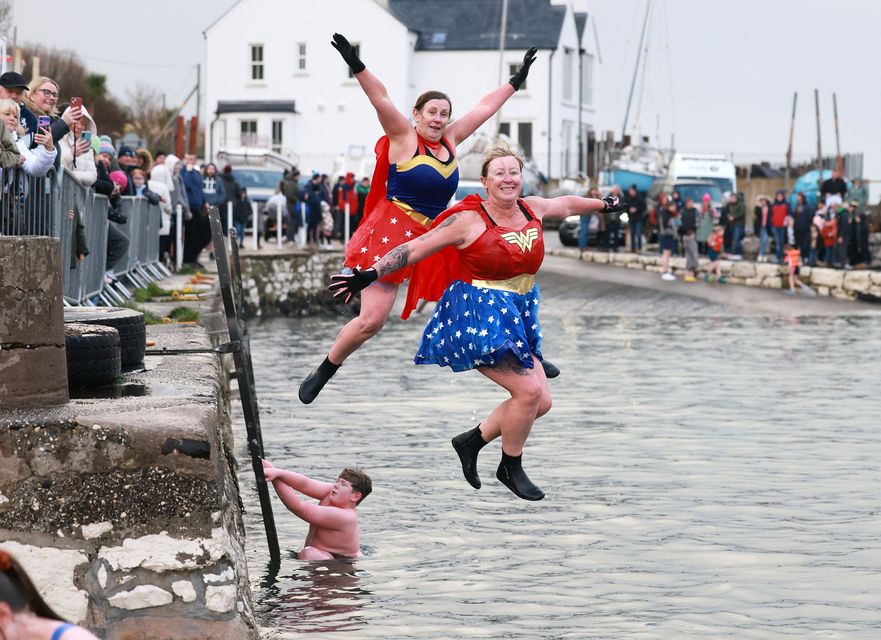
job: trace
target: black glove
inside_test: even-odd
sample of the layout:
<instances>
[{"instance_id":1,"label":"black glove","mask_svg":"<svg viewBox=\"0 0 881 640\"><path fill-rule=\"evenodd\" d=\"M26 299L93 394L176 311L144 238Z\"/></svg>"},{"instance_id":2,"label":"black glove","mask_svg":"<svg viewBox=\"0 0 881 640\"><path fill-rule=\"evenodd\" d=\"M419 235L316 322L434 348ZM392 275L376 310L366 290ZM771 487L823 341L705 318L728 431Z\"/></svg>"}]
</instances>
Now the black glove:
<instances>
[{"instance_id":1,"label":"black glove","mask_svg":"<svg viewBox=\"0 0 881 640\"><path fill-rule=\"evenodd\" d=\"M361 73L366 67L359 57L354 48L343 35L336 33L333 36L332 46L337 49L354 74Z\"/></svg>"},{"instance_id":2,"label":"black glove","mask_svg":"<svg viewBox=\"0 0 881 640\"><path fill-rule=\"evenodd\" d=\"M351 274L336 274L331 276L332 283L327 287L334 292L334 299L345 295L344 302L347 303L350 301L354 294L365 288L378 279L378 272L372 267L361 271L357 267L353 269Z\"/></svg>"},{"instance_id":3,"label":"black glove","mask_svg":"<svg viewBox=\"0 0 881 640\"><path fill-rule=\"evenodd\" d=\"M629 203L619 201L617 197L609 195L602 199L605 204L602 210L603 213L612 212L618 212L626 210L630 207Z\"/></svg>"},{"instance_id":4,"label":"black glove","mask_svg":"<svg viewBox=\"0 0 881 640\"><path fill-rule=\"evenodd\" d=\"M536 47L531 47L524 56L523 62L519 70L508 80L515 90L515 91L519 90L522 84L526 79L531 65L535 60L537 51Z\"/></svg>"}]
</instances>

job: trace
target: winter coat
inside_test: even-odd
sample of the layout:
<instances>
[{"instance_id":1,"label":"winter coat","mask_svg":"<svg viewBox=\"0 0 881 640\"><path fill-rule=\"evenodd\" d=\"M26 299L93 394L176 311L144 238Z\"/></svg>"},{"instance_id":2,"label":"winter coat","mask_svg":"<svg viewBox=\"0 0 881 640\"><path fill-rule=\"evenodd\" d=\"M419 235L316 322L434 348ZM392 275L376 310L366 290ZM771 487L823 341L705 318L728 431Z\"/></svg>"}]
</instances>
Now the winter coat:
<instances>
[{"instance_id":1,"label":"winter coat","mask_svg":"<svg viewBox=\"0 0 881 640\"><path fill-rule=\"evenodd\" d=\"M83 186L92 186L97 178L96 161L92 147L85 153L74 158L75 146L78 138L74 138L74 132L69 131L56 142L60 153L61 165L70 172L76 181ZM83 106L82 114L86 130L91 132L93 137L97 137L97 128L94 121L88 112Z\"/></svg>"},{"instance_id":2,"label":"winter coat","mask_svg":"<svg viewBox=\"0 0 881 640\"><path fill-rule=\"evenodd\" d=\"M743 198L740 194L736 194L736 203L730 204L728 209L729 217L734 226L744 226L746 219L746 207L744 203Z\"/></svg>"},{"instance_id":3,"label":"winter coat","mask_svg":"<svg viewBox=\"0 0 881 640\"><path fill-rule=\"evenodd\" d=\"M248 223L252 214L252 204L249 198L246 197L236 202L233 211L233 217L235 222L244 225Z\"/></svg>"},{"instance_id":4,"label":"winter coat","mask_svg":"<svg viewBox=\"0 0 881 640\"><path fill-rule=\"evenodd\" d=\"M203 190L203 180L201 172L197 168L188 169L184 166L179 173L182 182L185 188L187 199L191 210L201 210L205 204L206 200Z\"/></svg>"},{"instance_id":5,"label":"winter coat","mask_svg":"<svg viewBox=\"0 0 881 640\"><path fill-rule=\"evenodd\" d=\"M0 126L0 168L5 169L12 169L18 167L21 155L13 138L5 126Z\"/></svg>"},{"instance_id":6,"label":"winter coat","mask_svg":"<svg viewBox=\"0 0 881 640\"><path fill-rule=\"evenodd\" d=\"M28 141L25 137L21 137L15 132L9 132L21 156L25 159L22 167L26 174L35 177L41 177L45 176L53 165L58 153L56 147L49 151L42 145L35 146L33 150L29 148Z\"/></svg>"},{"instance_id":7,"label":"winter coat","mask_svg":"<svg viewBox=\"0 0 881 640\"><path fill-rule=\"evenodd\" d=\"M216 172L213 176L208 176L206 168L206 173L202 179L202 191L205 197L206 204L209 206L215 206L223 212L226 199L224 182Z\"/></svg>"}]
</instances>

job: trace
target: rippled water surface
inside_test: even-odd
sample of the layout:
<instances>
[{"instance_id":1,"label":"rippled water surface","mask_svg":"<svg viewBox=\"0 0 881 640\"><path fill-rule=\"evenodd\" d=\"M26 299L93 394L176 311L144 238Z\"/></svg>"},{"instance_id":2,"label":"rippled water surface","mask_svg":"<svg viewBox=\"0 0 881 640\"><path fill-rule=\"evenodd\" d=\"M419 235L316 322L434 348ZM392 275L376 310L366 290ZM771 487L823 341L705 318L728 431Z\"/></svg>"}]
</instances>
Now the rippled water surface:
<instances>
[{"instance_id":1,"label":"rippled water surface","mask_svg":"<svg viewBox=\"0 0 881 640\"><path fill-rule=\"evenodd\" d=\"M291 554L302 546L307 527L272 497L284 556L279 569L269 567L252 477L243 472L252 588L264 637L379 638L878 638L881 633L881 497L878 357L881 352L881 317L769 318L715 313L709 304L690 315L595 315L546 295L542 315L546 355L564 371L551 385L555 408L534 425L523 464L548 496L538 504L519 500L493 478L500 450L497 442L482 450L479 468L485 486L476 492L463 480L449 437L477 424L505 395L480 375L411 365L422 321L391 322L381 335L349 360L313 405L300 405L295 392L301 378L319 362L342 323L335 319L272 320L250 327L266 453L277 465L330 480L346 465L360 465L373 476L374 491L359 508L365 557L353 563L302 563Z\"/></svg>"}]
</instances>

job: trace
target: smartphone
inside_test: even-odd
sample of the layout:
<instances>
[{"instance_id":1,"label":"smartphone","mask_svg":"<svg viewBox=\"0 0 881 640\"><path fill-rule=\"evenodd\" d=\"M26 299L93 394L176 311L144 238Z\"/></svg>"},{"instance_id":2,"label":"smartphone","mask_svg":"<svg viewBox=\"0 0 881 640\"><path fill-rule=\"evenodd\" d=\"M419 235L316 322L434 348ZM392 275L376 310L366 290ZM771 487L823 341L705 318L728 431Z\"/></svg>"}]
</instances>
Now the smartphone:
<instances>
[{"instance_id":1,"label":"smartphone","mask_svg":"<svg viewBox=\"0 0 881 640\"><path fill-rule=\"evenodd\" d=\"M51 118L47 115L39 115L37 121L38 119L38 130L47 129L51 126Z\"/></svg>"},{"instance_id":2,"label":"smartphone","mask_svg":"<svg viewBox=\"0 0 881 640\"><path fill-rule=\"evenodd\" d=\"M83 131L81 135L81 139L91 143L92 137L92 132L90 131Z\"/></svg>"},{"instance_id":3,"label":"smartphone","mask_svg":"<svg viewBox=\"0 0 881 640\"><path fill-rule=\"evenodd\" d=\"M82 101L82 97L71 97L70 100L70 107L71 109L79 107L81 108L83 103Z\"/></svg>"}]
</instances>

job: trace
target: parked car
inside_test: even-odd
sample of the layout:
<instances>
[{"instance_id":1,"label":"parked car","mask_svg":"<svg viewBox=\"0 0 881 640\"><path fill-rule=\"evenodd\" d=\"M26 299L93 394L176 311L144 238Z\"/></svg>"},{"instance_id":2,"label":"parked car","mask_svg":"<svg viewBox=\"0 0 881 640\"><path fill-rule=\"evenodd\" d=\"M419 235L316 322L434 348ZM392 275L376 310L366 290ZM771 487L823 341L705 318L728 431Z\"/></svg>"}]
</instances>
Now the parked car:
<instances>
[{"instance_id":1,"label":"parked car","mask_svg":"<svg viewBox=\"0 0 881 640\"><path fill-rule=\"evenodd\" d=\"M679 192L683 202L690 197L693 201L696 207L700 207L705 193L710 193L711 203L714 207L719 208L723 206L723 197L721 189L715 181L705 180L676 180L666 179L657 181L649 189L647 197L647 204L651 209L657 205L658 194L663 191L669 196L675 191Z\"/></svg>"},{"instance_id":2,"label":"parked car","mask_svg":"<svg viewBox=\"0 0 881 640\"><path fill-rule=\"evenodd\" d=\"M450 201L448 206L453 206L466 197L476 193L485 199L487 196L486 192L480 181L470 180L460 180L456 191Z\"/></svg>"}]
</instances>

